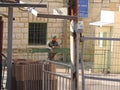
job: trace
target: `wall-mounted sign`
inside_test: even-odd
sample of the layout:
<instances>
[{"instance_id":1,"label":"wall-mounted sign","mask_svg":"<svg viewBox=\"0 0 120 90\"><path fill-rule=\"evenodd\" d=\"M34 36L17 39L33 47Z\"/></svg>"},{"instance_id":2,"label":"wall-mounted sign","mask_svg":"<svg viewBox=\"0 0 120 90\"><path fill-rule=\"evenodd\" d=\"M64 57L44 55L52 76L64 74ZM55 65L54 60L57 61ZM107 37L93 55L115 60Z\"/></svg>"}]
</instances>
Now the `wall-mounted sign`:
<instances>
[{"instance_id":1,"label":"wall-mounted sign","mask_svg":"<svg viewBox=\"0 0 120 90\"><path fill-rule=\"evenodd\" d=\"M78 17L81 18L87 18L88 16L88 0L78 0Z\"/></svg>"},{"instance_id":2,"label":"wall-mounted sign","mask_svg":"<svg viewBox=\"0 0 120 90\"><path fill-rule=\"evenodd\" d=\"M53 9L53 14L56 15L67 15L67 8L57 8Z\"/></svg>"},{"instance_id":3,"label":"wall-mounted sign","mask_svg":"<svg viewBox=\"0 0 120 90\"><path fill-rule=\"evenodd\" d=\"M78 29L83 29L84 28L84 24L83 21L78 21L77 28Z\"/></svg>"}]
</instances>

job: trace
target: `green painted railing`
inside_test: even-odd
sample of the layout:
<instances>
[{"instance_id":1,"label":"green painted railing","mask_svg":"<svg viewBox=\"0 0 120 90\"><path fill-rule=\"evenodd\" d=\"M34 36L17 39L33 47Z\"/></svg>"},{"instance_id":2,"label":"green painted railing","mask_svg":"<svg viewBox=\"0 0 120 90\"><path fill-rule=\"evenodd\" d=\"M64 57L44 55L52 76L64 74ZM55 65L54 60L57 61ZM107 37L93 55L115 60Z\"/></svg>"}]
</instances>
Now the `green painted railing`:
<instances>
[{"instance_id":1,"label":"green painted railing","mask_svg":"<svg viewBox=\"0 0 120 90\"><path fill-rule=\"evenodd\" d=\"M54 48L53 51L55 53L62 53L63 55L63 59L64 57L63 61L66 62L70 62L70 49L68 48ZM31 53L49 53L50 51L50 49L48 48L32 48L31 51Z\"/></svg>"},{"instance_id":2,"label":"green painted railing","mask_svg":"<svg viewBox=\"0 0 120 90\"><path fill-rule=\"evenodd\" d=\"M32 48L32 53L41 53L50 52L50 49L48 48ZM56 48L52 50L54 51L52 52L59 53L67 53L68 54L70 50L68 49L70 48Z\"/></svg>"}]
</instances>

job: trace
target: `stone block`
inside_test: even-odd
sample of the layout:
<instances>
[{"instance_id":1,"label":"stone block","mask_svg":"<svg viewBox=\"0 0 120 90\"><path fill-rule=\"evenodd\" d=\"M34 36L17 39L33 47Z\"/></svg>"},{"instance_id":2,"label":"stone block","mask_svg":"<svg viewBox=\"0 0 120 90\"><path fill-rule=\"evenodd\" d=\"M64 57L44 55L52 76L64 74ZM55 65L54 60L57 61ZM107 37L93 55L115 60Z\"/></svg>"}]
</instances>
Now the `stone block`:
<instances>
[{"instance_id":1,"label":"stone block","mask_svg":"<svg viewBox=\"0 0 120 90\"><path fill-rule=\"evenodd\" d=\"M110 2L113 2L115 3L118 2L116 3L120 2L120 0L110 0Z\"/></svg>"},{"instance_id":2,"label":"stone block","mask_svg":"<svg viewBox=\"0 0 120 90\"><path fill-rule=\"evenodd\" d=\"M102 0L89 0L89 2L102 2Z\"/></svg>"}]
</instances>

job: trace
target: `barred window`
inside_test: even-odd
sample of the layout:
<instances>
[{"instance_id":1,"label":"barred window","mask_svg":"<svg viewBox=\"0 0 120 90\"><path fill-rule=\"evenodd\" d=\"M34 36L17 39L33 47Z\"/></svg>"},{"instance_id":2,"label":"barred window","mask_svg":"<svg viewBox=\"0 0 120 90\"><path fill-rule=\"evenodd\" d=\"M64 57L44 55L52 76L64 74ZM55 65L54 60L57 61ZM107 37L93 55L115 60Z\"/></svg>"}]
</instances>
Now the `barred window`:
<instances>
[{"instance_id":1,"label":"barred window","mask_svg":"<svg viewBox=\"0 0 120 90\"><path fill-rule=\"evenodd\" d=\"M28 39L29 37L28 42L28 44L31 45L45 45L46 43L47 27L47 23L29 23L29 34Z\"/></svg>"}]
</instances>

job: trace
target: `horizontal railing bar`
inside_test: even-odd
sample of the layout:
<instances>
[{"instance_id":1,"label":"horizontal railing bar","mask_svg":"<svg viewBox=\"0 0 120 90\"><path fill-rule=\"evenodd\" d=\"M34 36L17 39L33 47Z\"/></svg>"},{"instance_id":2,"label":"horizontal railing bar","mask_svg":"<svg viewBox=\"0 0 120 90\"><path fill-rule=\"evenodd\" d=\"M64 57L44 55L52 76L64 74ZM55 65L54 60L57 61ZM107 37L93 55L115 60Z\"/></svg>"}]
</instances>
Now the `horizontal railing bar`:
<instances>
[{"instance_id":1,"label":"horizontal railing bar","mask_svg":"<svg viewBox=\"0 0 120 90\"><path fill-rule=\"evenodd\" d=\"M43 61L48 62L59 65L66 66L70 68L71 68L71 65L65 64L66 63L57 62L49 60L45 60Z\"/></svg>"},{"instance_id":2,"label":"horizontal railing bar","mask_svg":"<svg viewBox=\"0 0 120 90\"><path fill-rule=\"evenodd\" d=\"M59 76L64 78L71 79L71 77L69 77L56 73L48 71L46 71L44 70L43 72L54 75Z\"/></svg>"},{"instance_id":3,"label":"horizontal railing bar","mask_svg":"<svg viewBox=\"0 0 120 90\"><path fill-rule=\"evenodd\" d=\"M89 76L85 76L87 75L83 76L87 79L89 79L100 80L109 81L120 82L120 79L110 78L99 77Z\"/></svg>"},{"instance_id":4,"label":"horizontal railing bar","mask_svg":"<svg viewBox=\"0 0 120 90\"><path fill-rule=\"evenodd\" d=\"M38 13L37 16L37 17L48 18L61 19L67 19L76 20L77 18L77 16L64 15L59 15L47 14L42 14Z\"/></svg>"},{"instance_id":5,"label":"horizontal railing bar","mask_svg":"<svg viewBox=\"0 0 120 90\"><path fill-rule=\"evenodd\" d=\"M95 37L81 37L81 40L111 40L112 41L113 40L120 41L120 38L107 38Z\"/></svg>"},{"instance_id":6,"label":"horizontal railing bar","mask_svg":"<svg viewBox=\"0 0 120 90\"><path fill-rule=\"evenodd\" d=\"M5 3L1 2L0 3L0 7L37 7L46 8L48 6L45 4L29 4L23 3L25 4L15 3L7 3L3 2Z\"/></svg>"}]
</instances>

